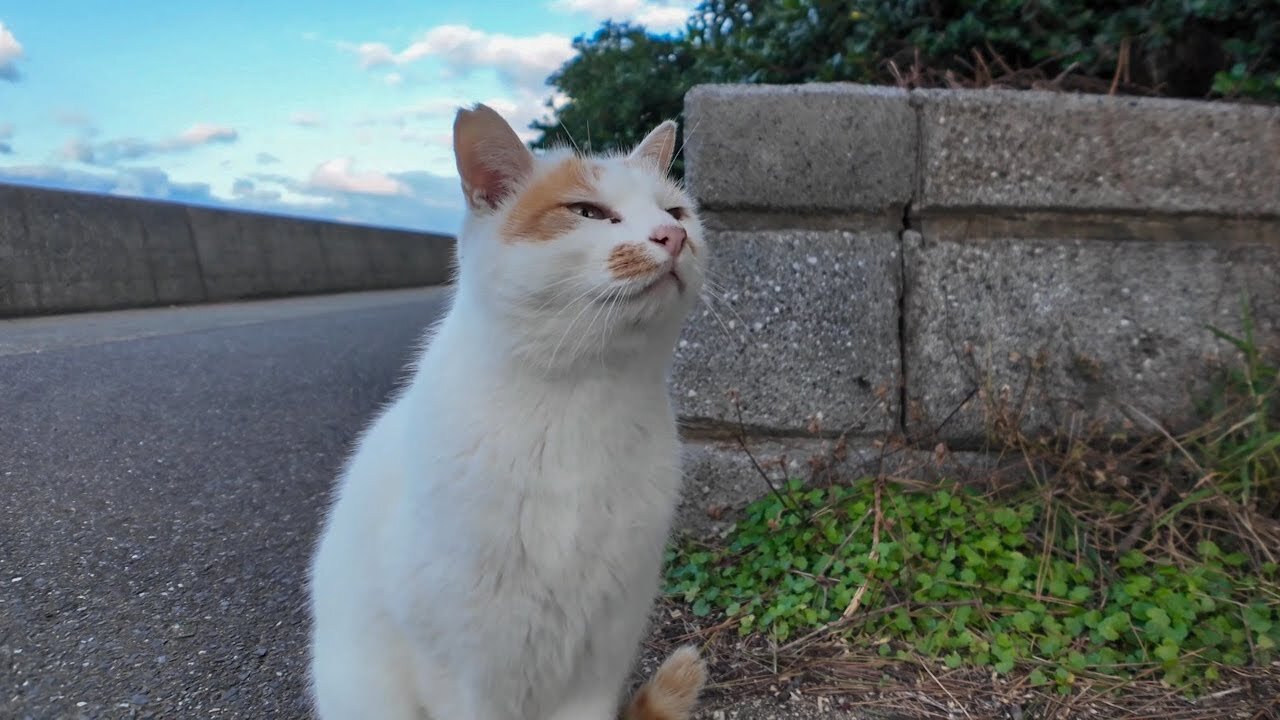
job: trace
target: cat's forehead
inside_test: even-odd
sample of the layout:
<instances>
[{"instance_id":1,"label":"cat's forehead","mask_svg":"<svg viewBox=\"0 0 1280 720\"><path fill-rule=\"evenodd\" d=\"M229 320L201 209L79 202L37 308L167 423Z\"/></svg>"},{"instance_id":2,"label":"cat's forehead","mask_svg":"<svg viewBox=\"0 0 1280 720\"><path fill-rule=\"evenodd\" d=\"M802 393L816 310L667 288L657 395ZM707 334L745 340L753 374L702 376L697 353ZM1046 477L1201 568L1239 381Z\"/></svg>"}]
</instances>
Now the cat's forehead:
<instances>
[{"instance_id":1,"label":"cat's forehead","mask_svg":"<svg viewBox=\"0 0 1280 720\"><path fill-rule=\"evenodd\" d=\"M618 196L667 194L679 191L679 187L655 168L621 154L581 154L571 150L556 150L539 158L535 184L545 184L545 180L553 180L553 185L572 185L576 191L588 191L596 195Z\"/></svg>"}]
</instances>

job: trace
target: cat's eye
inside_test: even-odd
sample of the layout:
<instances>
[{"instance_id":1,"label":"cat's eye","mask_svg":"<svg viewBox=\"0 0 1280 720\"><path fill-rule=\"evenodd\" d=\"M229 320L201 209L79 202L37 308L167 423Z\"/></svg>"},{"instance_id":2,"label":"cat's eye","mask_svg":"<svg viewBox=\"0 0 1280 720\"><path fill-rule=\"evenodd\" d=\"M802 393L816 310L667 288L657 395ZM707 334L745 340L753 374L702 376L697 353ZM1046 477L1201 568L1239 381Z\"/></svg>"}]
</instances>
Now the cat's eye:
<instances>
[{"instance_id":1,"label":"cat's eye","mask_svg":"<svg viewBox=\"0 0 1280 720\"><path fill-rule=\"evenodd\" d=\"M677 220L682 220L687 215L686 210L682 207L673 207L668 209L665 211Z\"/></svg>"},{"instance_id":2,"label":"cat's eye","mask_svg":"<svg viewBox=\"0 0 1280 720\"><path fill-rule=\"evenodd\" d=\"M567 206L569 210L585 218L597 220L605 219L609 218L609 213L599 206L588 203L574 203Z\"/></svg>"}]
</instances>

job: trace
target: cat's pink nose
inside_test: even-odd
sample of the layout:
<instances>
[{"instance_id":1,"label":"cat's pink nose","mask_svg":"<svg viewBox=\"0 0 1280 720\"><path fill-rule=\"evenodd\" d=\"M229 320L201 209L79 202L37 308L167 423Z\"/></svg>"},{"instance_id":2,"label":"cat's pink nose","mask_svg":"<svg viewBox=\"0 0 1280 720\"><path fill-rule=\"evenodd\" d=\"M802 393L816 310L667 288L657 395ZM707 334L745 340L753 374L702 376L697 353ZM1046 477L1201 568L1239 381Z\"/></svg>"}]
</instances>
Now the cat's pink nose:
<instances>
[{"instance_id":1,"label":"cat's pink nose","mask_svg":"<svg viewBox=\"0 0 1280 720\"><path fill-rule=\"evenodd\" d=\"M651 233L650 240L662 246L673 258L679 256L687 238L687 234L684 228L678 225L671 224L658 227Z\"/></svg>"}]
</instances>

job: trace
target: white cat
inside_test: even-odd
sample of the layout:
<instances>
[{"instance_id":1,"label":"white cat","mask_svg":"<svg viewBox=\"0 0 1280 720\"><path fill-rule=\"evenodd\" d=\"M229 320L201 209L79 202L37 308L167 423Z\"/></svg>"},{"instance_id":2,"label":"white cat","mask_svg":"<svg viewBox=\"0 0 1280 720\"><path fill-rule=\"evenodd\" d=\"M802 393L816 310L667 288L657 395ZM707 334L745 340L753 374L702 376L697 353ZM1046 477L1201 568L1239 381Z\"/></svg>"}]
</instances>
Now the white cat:
<instances>
[{"instance_id":1,"label":"white cat","mask_svg":"<svg viewBox=\"0 0 1280 720\"><path fill-rule=\"evenodd\" d=\"M614 720L659 584L662 558L680 488L680 446L666 382L680 327L701 293L708 252L693 201L666 173L674 153L676 126L671 120L656 127L630 154L583 156L563 149L535 157L499 115L483 104L458 113L454 126L455 155L469 209L458 244L459 276L451 308L432 333L405 390L368 428L341 476L311 569L312 689L321 720ZM631 700L623 715L638 720L685 720L706 678L703 663L692 647L677 651Z\"/></svg>"}]
</instances>

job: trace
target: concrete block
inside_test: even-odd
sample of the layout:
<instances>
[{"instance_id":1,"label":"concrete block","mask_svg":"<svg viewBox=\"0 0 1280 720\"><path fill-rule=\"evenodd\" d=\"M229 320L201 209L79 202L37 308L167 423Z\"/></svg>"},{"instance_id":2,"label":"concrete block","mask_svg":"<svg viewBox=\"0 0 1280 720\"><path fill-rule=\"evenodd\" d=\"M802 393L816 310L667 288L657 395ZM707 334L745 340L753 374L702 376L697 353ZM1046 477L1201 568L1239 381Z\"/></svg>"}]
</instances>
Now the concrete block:
<instances>
[{"instance_id":1,"label":"concrete block","mask_svg":"<svg viewBox=\"0 0 1280 720\"><path fill-rule=\"evenodd\" d=\"M367 233L364 240L369 257L370 265L374 275L379 281L393 286L402 282L406 273L408 264L407 249L389 237L379 234Z\"/></svg>"},{"instance_id":2,"label":"concrete block","mask_svg":"<svg viewBox=\"0 0 1280 720\"><path fill-rule=\"evenodd\" d=\"M899 379L898 312L900 277L899 242L896 231L837 231L766 230L758 231L711 231L709 237L715 270L716 296L695 312L676 350L673 390L681 416L737 422L727 391L738 390L744 419L747 424L804 431L810 417L820 415L825 429L851 428L854 433L879 433L892 428L896 420Z\"/></svg>"},{"instance_id":3,"label":"concrete block","mask_svg":"<svg viewBox=\"0 0 1280 720\"><path fill-rule=\"evenodd\" d=\"M272 293L282 295L319 292L330 288L329 272L315 224L299 222L295 219L266 215L242 217L242 225L250 242L256 242L263 248L272 284Z\"/></svg>"},{"instance_id":4,"label":"concrete block","mask_svg":"<svg viewBox=\"0 0 1280 720\"><path fill-rule=\"evenodd\" d=\"M41 283L41 311L61 311L116 307L154 302L155 296L147 250L135 206L128 202L104 202L93 196L81 193L39 190L24 192L27 242L17 255L26 259L15 264L17 270L26 269L28 275L15 277L16 281Z\"/></svg>"},{"instance_id":5,"label":"concrete block","mask_svg":"<svg viewBox=\"0 0 1280 720\"><path fill-rule=\"evenodd\" d=\"M905 239L904 353L908 395L907 430L914 436L924 435L951 414L976 387L982 391L943 428L942 439L956 444L982 441L991 408L1000 408L1030 433L1081 427L1080 421L1099 420L1105 428L1122 428L1126 418L1137 418L1129 404L1176 431L1192 422L1193 401L1200 397L1217 364L1234 360L1233 351L1206 328L1206 324L1239 334L1242 292L1249 294L1260 340L1273 345L1280 339L1280 229L1274 224L1211 219L1078 221L1070 225L1052 217L1013 220L977 219L924 221L923 233L908 232Z\"/></svg>"},{"instance_id":6,"label":"concrete block","mask_svg":"<svg viewBox=\"0 0 1280 720\"><path fill-rule=\"evenodd\" d=\"M911 94L921 116L921 191L918 210L975 208L1192 213L1198 212L1263 216L1280 214L1280 108L1180 100L1127 98L1047 92L926 90Z\"/></svg>"},{"instance_id":7,"label":"concrete block","mask_svg":"<svg viewBox=\"0 0 1280 720\"><path fill-rule=\"evenodd\" d=\"M736 442L718 441L702 441L686 442L683 448L684 485L675 523L676 530L699 537L705 537L722 531L741 516L741 511L751 502L770 493L769 485L751 462L752 455L765 471L769 481L780 487L790 478L806 478L808 459L826 452L828 443L812 439L780 439L758 440L748 440L751 457Z\"/></svg>"},{"instance_id":8,"label":"concrete block","mask_svg":"<svg viewBox=\"0 0 1280 720\"><path fill-rule=\"evenodd\" d=\"M25 254L20 261L18 254L19 247L26 243L25 215L21 190L15 187L0 185L0 316L33 310L37 306L26 301L27 295L20 292L17 286L19 276L26 276L29 272L16 268L19 262L28 262Z\"/></svg>"},{"instance_id":9,"label":"concrete block","mask_svg":"<svg viewBox=\"0 0 1280 720\"><path fill-rule=\"evenodd\" d=\"M321 251L326 259L331 285L334 290L353 290L364 286L373 273L370 256L366 242L367 232L355 226L333 223L319 223L317 227Z\"/></svg>"},{"instance_id":10,"label":"concrete block","mask_svg":"<svg viewBox=\"0 0 1280 720\"><path fill-rule=\"evenodd\" d=\"M417 279L415 284L447 284L451 281L455 262L456 240L450 236L434 234L418 234L414 246L413 265Z\"/></svg>"},{"instance_id":11,"label":"concrete block","mask_svg":"<svg viewBox=\"0 0 1280 720\"><path fill-rule=\"evenodd\" d=\"M41 298L41 285L37 282L27 282L15 281L6 283L0 290L0 317L10 315L20 315L37 312L42 308Z\"/></svg>"},{"instance_id":12,"label":"concrete block","mask_svg":"<svg viewBox=\"0 0 1280 720\"><path fill-rule=\"evenodd\" d=\"M685 151L688 184L701 205L710 209L770 210L779 212L820 210L853 213L889 213L899 216L912 195L917 158L915 116L905 90L849 84L806 84L778 86L740 85L706 85L694 87L685 97Z\"/></svg>"},{"instance_id":13,"label":"concrete block","mask_svg":"<svg viewBox=\"0 0 1280 720\"><path fill-rule=\"evenodd\" d=\"M214 301L269 295L273 287L268 259L259 234L246 232L242 214L206 208L190 207L187 212L203 275L207 299Z\"/></svg>"},{"instance_id":14,"label":"concrete block","mask_svg":"<svg viewBox=\"0 0 1280 720\"><path fill-rule=\"evenodd\" d=\"M365 239L373 274L383 286L391 287L438 284L446 281L452 258L453 240L441 236L386 230L371 231L365 228Z\"/></svg>"},{"instance_id":15,"label":"concrete block","mask_svg":"<svg viewBox=\"0 0 1280 720\"><path fill-rule=\"evenodd\" d=\"M684 485L675 525L677 531L703 538L721 533L741 517L746 505L771 493L770 483L781 490L791 478L818 485L881 475L901 482L936 483L940 481L969 483L1009 477L1011 469L1020 478L1026 471L1021 458L1001 458L988 454L896 446L878 446L867 440L847 440L841 445L834 439L748 438L749 456L738 441L694 440L684 443Z\"/></svg>"},{"instance_id":16,"label":"concrete block","mask_svg":"<svg viewBox=\"0 0 1280 720\"><path fill-rule=\"evenodd\" d=\"M25 214L22 190L16 187L0 185L0 258L7 259L13 257L16 247L25 242L26 235L25 222Z\"/></svg>"},{"instance_id":17,"label":"concrete block","mask_svg":"<svg viewBox=\"0 0 1280 720\"><path fill-rule=\"evenodd\" d=\"M155 288L156 302L164 304L202 302L206 297L200 263L186 208L180 204L137 201L136 205L148 252L148 257Z\"/></svg>"},{"instance_id":18,"label":"concrete block","mask_svg":"<svg viewBox=\"0 0 1280 720\"><path fill-rule=\"evenodd\" d=\"M360 227L274 215L58 190L0 185L0 315L101 309L338 291L440 284L449 281L454 241L451 237L372 227Z\"/></svg>"}]
</instances>

